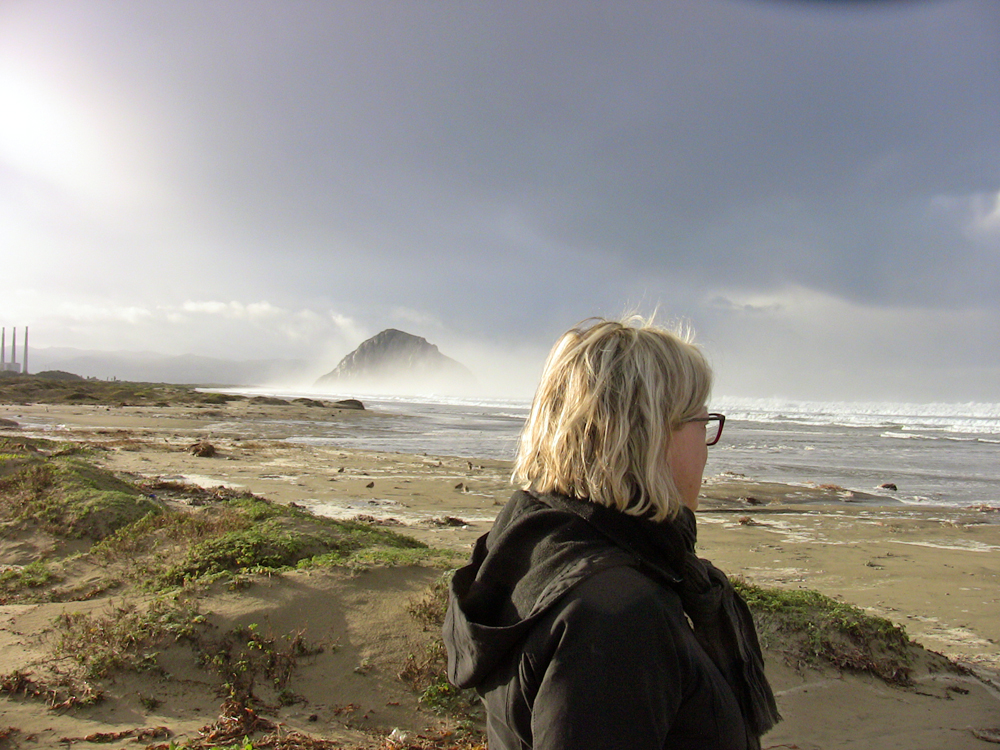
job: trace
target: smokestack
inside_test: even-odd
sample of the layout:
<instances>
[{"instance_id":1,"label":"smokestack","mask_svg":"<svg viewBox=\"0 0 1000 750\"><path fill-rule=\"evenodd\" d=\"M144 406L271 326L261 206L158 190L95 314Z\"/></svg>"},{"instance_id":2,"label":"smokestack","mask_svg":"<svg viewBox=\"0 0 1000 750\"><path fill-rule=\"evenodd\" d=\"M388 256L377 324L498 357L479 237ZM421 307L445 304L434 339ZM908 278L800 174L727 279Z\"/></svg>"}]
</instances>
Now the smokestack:
<instances>
[{"instance_id":1,"label":"smokestack","mask_svg":"<svg viewBox=\"0 0 1000 750\"><path fill-rule=\"evenodd\" d=\"M24 336L23 355L22 372L24 375L28 375L28 343L29 329L26 325Z\"/></svg>"},{"instance_id":2,"label":"smokestack","mask_svg":"<svg viewBox=\"0 0 1000 750\"><path fill-rule=\"evenodd\" d=\"M17 372L18 370L16 359L16 326L12 330L12 336L11 359L11 367L12 371Z\"/></svg>"},{"instance_id":3,"label":"smokestack","mask_svg":"<svg viewBox=\"0 0 1000 750\"><path fill-rule=\"evenodd\" d=\"M0 335L0 370L6 370L6 348L5 337L6 331L5 326L2 330L2 335Z\"/></svg>"}]
</instances>

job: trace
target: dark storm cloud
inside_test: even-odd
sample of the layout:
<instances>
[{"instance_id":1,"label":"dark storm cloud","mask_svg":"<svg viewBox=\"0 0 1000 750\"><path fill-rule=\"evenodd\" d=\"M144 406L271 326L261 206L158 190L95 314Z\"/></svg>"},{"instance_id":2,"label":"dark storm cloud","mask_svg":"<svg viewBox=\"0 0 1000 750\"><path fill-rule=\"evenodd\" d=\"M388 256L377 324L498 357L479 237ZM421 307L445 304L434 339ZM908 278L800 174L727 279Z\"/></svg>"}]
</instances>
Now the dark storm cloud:
<instances>
[{"instance_id":1,"label":"dark storm cloud","mask_svg":"<svg viewBox=\"0 0 1000 750\"><path fill-rule=\"evenodd\" d=\"M976 253L960 229L929 212L933 198L996 191L1000 163L1000 94L989 71L1000 72L999 6L986 3L908 3L840 11L798 3L732 2L633 6L397 3L146 5L118 18L115 33L132 42L139 63L129 71L109 60L135 87L156 85L168 99L189 153L178 183L251 255L268 255L280 243L305 265L339 264L349 273L402 267L433 284L476 276L467 261L514 284L530 264L536 279L560 274L561 248L595 253L630 270L692 281L759 286L800 283L844 295L895 302L922 293L949 305L967 294L994 302L1000 279L988 254L971 268L946 262L958 252ZM528 226L537 241L521 241L503 225L512 220ZM428 258L445 264L425 273ZM121 54L112 42L104 55Z\"/></svg>"}]
</instances>

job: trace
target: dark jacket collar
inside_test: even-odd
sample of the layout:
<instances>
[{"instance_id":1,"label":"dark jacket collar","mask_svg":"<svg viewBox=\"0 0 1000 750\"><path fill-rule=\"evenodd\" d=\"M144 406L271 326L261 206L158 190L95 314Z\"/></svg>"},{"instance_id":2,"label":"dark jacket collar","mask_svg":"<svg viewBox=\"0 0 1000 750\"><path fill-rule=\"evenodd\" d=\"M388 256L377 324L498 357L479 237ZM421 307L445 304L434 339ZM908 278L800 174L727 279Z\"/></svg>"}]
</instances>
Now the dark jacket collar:
<instances>
[{"instance_id":1,"label":"dark jacket collar","mask_svg":"<svg viewBox=\"0 0 1000 750\"><path fill-rule=\"evenodd\" d=\"M591 502L556 494L525 493L535 500L552 508L571 513L587 522L590 526L618 547L632 554L642 566L665 582L672 585L680 583L684 569L685 554L693 553L696 541L696 524L693 512L685 506L675 519L656 522L645 516L635 516Z\"/></svg>"}]
</instances>

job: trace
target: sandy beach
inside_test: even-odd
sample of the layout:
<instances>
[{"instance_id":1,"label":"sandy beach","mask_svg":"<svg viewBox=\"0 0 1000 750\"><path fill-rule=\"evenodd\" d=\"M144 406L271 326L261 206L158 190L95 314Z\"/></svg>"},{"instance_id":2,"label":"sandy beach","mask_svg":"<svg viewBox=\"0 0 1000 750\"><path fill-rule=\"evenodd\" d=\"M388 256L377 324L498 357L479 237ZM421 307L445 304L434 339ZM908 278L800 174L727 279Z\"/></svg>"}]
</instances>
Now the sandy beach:
<instances>
[{"instance_id":1,"label":"sandy beach","mask_svg":"<svg viewBox=\"0 0 1000 750\"><path fill-rule=\"evenodd\" d=\"M815 590L901 624L915 641L961 664L966 671L947 669L931 653L915 668L913 685L904 688L841 670L788 663L778 643L766 644L767 665L785 720L764 738L764 748L984 748L1000 740L1000 510L984 507L967 509L869 505L860 497L845 498L836 488L766 485L725 474L706 479L699 517L699 553L730 573L760 585ZM287 419L306 424L318 411L304 405L265 405L245 401L215 406L132 406L0 405L4 436L39 435L60 440L82 440L104 446L95 463L130 477L238 489L329 517L359 519L463 556L509 496L509 465L502 461L370 452L288 442ZM201 606L217 624L264 623L276 633L304 630L310 638L337 646L302 662L295 675L295 692L305 698L270 717L285 727L352 747L391 747L385 736L395 728L412 736L447 731L453 724L424 707L397 676L408 654L434 636L406 613L410 603L440 576L441 569L408 566L296 571L257 579L241 592L216 586L203 592ZM126 675L112 681L106 701L93 707L56 711L21 697L0 697L1 747L88 746L79 737L163 725L177 738L191 737L217 714L219 700L210 681L179 661L168 676ZM86 600L0 605L0 676L27 669L45 655L45 633L60 611L99 611L118 599L112 594ZM7 533L0 540L0 568L30 564L47 542ZM366 411L326 410L323 417L359 425L380 416ZM196 457L187 448L202 438L217 449L212 457ZM134 739L120 740L114 747L135 746ZM156 693L156 706L140 696Z\"/></svg>"}]
</instances>

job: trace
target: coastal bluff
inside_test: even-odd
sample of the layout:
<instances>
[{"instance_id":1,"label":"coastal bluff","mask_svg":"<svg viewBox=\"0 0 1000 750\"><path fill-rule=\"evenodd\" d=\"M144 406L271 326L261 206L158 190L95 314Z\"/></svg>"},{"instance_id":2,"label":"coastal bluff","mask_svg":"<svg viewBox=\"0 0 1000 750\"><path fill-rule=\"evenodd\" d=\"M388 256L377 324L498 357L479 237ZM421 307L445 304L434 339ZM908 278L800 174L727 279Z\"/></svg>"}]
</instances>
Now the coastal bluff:
<instances>
[{"instance_id":1,"label":"coastal bluff","mask_svg":"<svg viewBox=\"0 0 1000 750\"><path fill-rule=\"evenodd\" d=\"M356 349L344 357L333 370L315 381L316 387L350 384L355 387L384 388L409 390L430 388L437 390L463 390L475 385L475 379L470 370L457 361L441 353L437 346L420 337L395 329L386 329L361 343Z\"/></svg>"}]
</instances>

